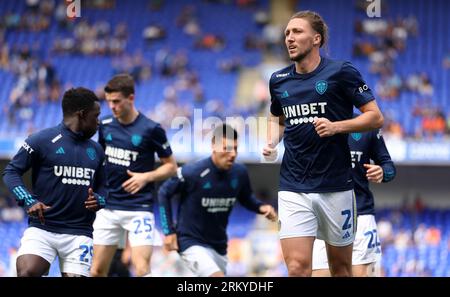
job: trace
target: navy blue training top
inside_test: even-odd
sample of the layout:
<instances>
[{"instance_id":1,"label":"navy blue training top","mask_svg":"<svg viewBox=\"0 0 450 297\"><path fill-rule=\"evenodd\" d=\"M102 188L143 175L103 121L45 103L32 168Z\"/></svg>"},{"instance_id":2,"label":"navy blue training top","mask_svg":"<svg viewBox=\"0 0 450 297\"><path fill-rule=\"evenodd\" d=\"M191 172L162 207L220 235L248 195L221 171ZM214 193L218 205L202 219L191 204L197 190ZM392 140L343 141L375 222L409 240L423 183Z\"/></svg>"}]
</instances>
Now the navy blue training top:
<instances>
[{"instance_id":1,"label":"navy blue training top","mask_svg":"<svg viewBox=\"0 0 450 297\"><path fill-rule=\"evenodd\" d=\"M110 209L136 211L153 211L153 193L155 189L154 183L149 183L137 193L133 195L125 191L121 185L131 177L127 174L127 170L134 172L146 172L154 170L155 160L155 153L161 158L172 156L172 152L164 130L159 124L139 113L138 117L131 123L127 125L121 124L118 120L113 117L108 117L102 120L99 130L99 142L105 150L108 196L106 208Z\"/></svg>"},{"instance_id":2,"label":"navy blue training top","mask_svg":"<svg viewBox=\"0 0 450 297\"><path fill-rule=\"evenodd\" d=\"M106 193L104 186L104 152L100 145L94 141L85 138L80 134L74 133L62 123L57 126L40 131L28 137L18 152L4 170L3 177L5 183L21 206L30 207L39 201L52 208L44 211L45 224L41 224L38 218L29 217L29 226L40 228L52 232L66 234L92 236L93 229L92 225L95 218L95 213L86 209L84 203L88 197L88 188L91 187L104 200ZM32 192L26 189L21 176L31 168L32 170Z\"/></svg>"},{"instance_id":3,"label":"navy blue training top","mask_svg":"<svg viewBox=\"0 0 450 297\"><path fill-rule=\"evenodd\" d=\"M362 133L351 133L348 138L351 154L353 171L354 185L354 189L356 197L358 215L371 214L375 214L374 201L373 195L369 188L369 182L366 176L367 169L364 166L364 164L370 164L370 160L373 160L375 164L381 166L383 169L384 174L382 182L390 182L396 176L396 169L387 149L380 129L371 131Z\"/></svg>"},{"instance_id":4,"label":"navy blue training top","mask_svg":"<svg viewBox=\"0 0 450 297\"><path fill-rule=\"evenodd\" d=\"M253 194L247 170L243 165L235 163L229 171L219 170L214 164L210 157L178 168L178 176L167 180L160 188L158 196L160 205L160 217L164 234L171 234L176 232L179 246L179 253L194 245L198 245L212 248L220 254L225 255L227 248L227 235L226 230L230 213L237 199L245 208L259 214L259 207L263 204L255 198ZM180 195L176 228L172 219L171 199L176 193Z\"/></svg>"},{"instance_id":5,"label":"navy blue training top","mask_svg":"<svg viewBox=\"0 0 450 297\"><path fill-rule=\"evenodd\" d=\"M270 81L271 105L271 113L275 116L285 116L285 122L284 141L285 151L282 162L280 176L280 190L309 193L332 192L349 190L353 188L349 147L348 146L348 134L337 134L333 136L320 138L315 129L313 122L315 117L323 117L333 122L351 119L353 114L353 106L359 107L373 100L374 96L362 78L359 72L349 62L337 61L322 57L320 63L316 69L310 73L300 74L296 72L294 64L272 74Z\"/></svg>"}]
</instances>

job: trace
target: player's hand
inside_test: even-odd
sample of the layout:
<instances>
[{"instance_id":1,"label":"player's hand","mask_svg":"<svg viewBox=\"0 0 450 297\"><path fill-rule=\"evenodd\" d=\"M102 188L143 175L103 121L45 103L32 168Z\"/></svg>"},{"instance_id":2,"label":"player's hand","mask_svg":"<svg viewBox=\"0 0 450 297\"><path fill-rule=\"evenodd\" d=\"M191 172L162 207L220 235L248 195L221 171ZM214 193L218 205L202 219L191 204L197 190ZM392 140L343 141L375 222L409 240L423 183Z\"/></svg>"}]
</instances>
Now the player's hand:
<instances>
[{"instance_id":1,"label":"player's hand","mask_svg":"<svg viewBox=\"0 0 450 297\"><path fill-rule=\"evenodd\" d=\"M127 174L131 177L129 179L122 184L122 186L126 192L133 194L135 194L143 188L149 182L150 182L148 175L148 173L143 173L133 172L129 170L127 170Z\"/></svg>"},{"instance_id":2,"label":"player's hand","mask_svg":"<svg viewBox=\"0 0 450 297\"><path fill-rule=\"evenodd\" d=\"M85 208L89 210L94 212L100 209L100 207L98 204L98 202L94 195L93 189L89 187L88 192L88 197L86 201L85 202Z\"/></svg>"},{"instance_id":3,"label":"player's hand","mask_svg":"<svg viewBox=\"0 0 450 297\"><path fill-rule=\"evenodd\" d=\"M277 148L270 145L266 145L263 149L262 154L266 162L274 162L276 161L278 157L278 153Z\"/></svg>"},{"instance_id":4,"label":"player's hand","mask_svg":"<svg viewBox=\"0 0 450 297\"><path fill-rule=\"evenodd\" d=\"M383 179L384 173L382 167L378 165L372 164L364 164L364 167L367 169L366 176L369 181L377 183L381 183Z\"/></svg>"},{"instance_id":5,"label":"player's hand","mask_svg":"<svg viewBox=\"0 0 450 297\"><path fill-rule=\"evenodd\" d=\"M337 132L334 123L330 121L326 118L315 118L313 123L315 127L315 129L317 133L320 137L329 137L335 135Z\"/></svg>"},{"instance_id":6,"label":"player's hand","mask_svg":"<svg viewBox=\"0 0 450 297\"><path fill-rule=\"evenodd\" d=\"M271 221L275 222L277 218L277 215L274 209L271 205L267 204L260 206L259 210L262 215Z\"/></svg>"},{"instance_id":7,"label":"player's hand","mask_svg":"<svg viewBox=\"0 0 450 297\"><path fill-rule=\"evenodd\" d=\"M164 239L164 249L167 251L177 251L178 249L177 236L174 232L174 234L170 234L165 236Z\"/></svg>"},{"instance_id":8,"label":"player's hand","mask_svg":"<svg viewBox=\"0 0 450 297\"><path fill-rule=\"evenodd\" d=\"M27 210L27 214L31 217L38 217L41 224L45 224L44 213L44 212L52 207L48 206L41 202L37 202L37 203L33 205Z\"/></svg>"}]
</instances>

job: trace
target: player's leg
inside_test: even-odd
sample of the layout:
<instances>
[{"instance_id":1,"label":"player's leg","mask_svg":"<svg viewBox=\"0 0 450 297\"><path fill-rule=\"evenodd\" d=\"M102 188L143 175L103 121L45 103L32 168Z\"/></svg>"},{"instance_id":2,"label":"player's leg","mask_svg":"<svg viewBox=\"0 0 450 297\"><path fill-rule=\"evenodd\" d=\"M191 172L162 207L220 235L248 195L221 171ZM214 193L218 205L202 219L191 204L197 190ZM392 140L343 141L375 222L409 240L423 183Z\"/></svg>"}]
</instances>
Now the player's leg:
<instances>
[{"instance_id":1,"label":"player's leg","mask_svg":"<svg viewBox=\"0 0 450 297\"><path fill-rule=\"evenodd\" d=\"M289 276L301 276L306 277L312 275L312 263L311 263L313 243L316 237L296 237L294 238L284 238L280 240L283 254L287 267Z\"/></svg>"},{"instance_id":2,"label":"player's leg","mask_svg":"<svg viewBox=\"0 0 450 297\"><path fill-rule=\"evenodd\" d=\"M45 274L49 271L50 265L48 261L41 257L36 255L29 254L25 254L18 257L16 262L17 274L18 277L37 277L41 276Z\"/></svg>"},{"instance_id":3,"label":"player's leg","mask_svg":"<svg viewBox=\"0 0 450 297\"><path fill-rule=\"evenodd\" d=\"M314 242L313 251L312 274L313 277L330 277L331 275L329 270L327 254L325 243L323 240L317 239Z\"/></svg>"},{"instance_id":4,"label":"player's leg","mask_svg":"<svg viewBox=\"0 0 450 297\"><path fill-rule=\"evenodd\" d=\"M154 217L153 213L145 211L117 211L117 212L121 219L121 224L128 232L128 238L131 249L131 263L134 269L136 276L150 276L151 272L151 259L156 233Z\"/></svg>"},{"instance_id":5,"label":"player's leg","mask_svg":"<svg viewBox=\"0 0 450 297\"><path fill-rule=\"evenodd\" d=\"M332 276L352 276L352 256L353 242L356 230L356 206L353 191L348 191L329 193L323 193L317 194L314 205L319 218L318 238L325 240L330 272Z\"/></svg>"},{"instance_id":6,"label":"player's leg","mask_svg":"<svg viewBox=\"0 0 450 297\"><path fill-rule=\"evenodd\" d=\"M225 276L226 259L225 262L223 257L218 261L217 253L212 249L201 246L192 246L187 249L181 253L181 258L186 265L192 272L195 276L202 277L221 277Z\"/></svg>"},{"instance_id":7,"label":"player's leg","mask_svg":"<svg viewBox=\"0 0 450 297\"><path fill-rule=\"evenodd\" d=\"M326 243L327 253L329 261L330 274L335 277L348 277L352 276L352 255L353 245L352 243L346 246L334 246Z\"/></svg>"},{"instance_id":8,"label":"player's leg","mask_svg":"<svg viewBox=\"0 0 450 297\"><path fill-rule=\"evenodd\" d=\"M125 240L124 230L119 225L116 211L107 209L102 209L97 212L93 226L94 230L93 235L93 256L91 270L91 277L107 277L111 263L118 245Z\"/></svg>"},{"instance_id":9,"label":"player's leg","mask_svg":"<svg viewBox=\"0 0 450 297\"><path fill-rule=\"evenodd\" d=\"M35 227L28 227L25 231L21 241L21 245L18 251L16 264L17 274L18 277L38 277L47 274L51 264L54 260L56 256L56 251L52 245L52 241L51 239L52 233L46 231Z\"/></svg>"},{"instance_id":10,"label":"player's leg","mask_svg":"<svg viewBox=\"0 0 450 297\"><path fill-rule=\"evenodd\" d=\"M353 276L358 277L368 277L369 275L369 266L375 266L371 264L376 264L374 263L370 263L368 264L353 265L352 268L352 272Z\"/></svg>"},{"instance_id":11,"label":"player's leg","mask_svg":"<svg viewBox=\"0 0 450 297\"><path fill-rule=\"evenodd\" d=\"M153 250L152 245L143 245L141 246L137 246L131 247L131 263L134 268L134 273L135 271L136 276L142 277L143 276L150 276L151 272L150 263L151 259L152 251Z\"/></svg>"},{"instance_id":12,"label":"player's leg","mask_svg":"<svg viewBox=\"0 0 450 297\"><path fill-rule=\"evenodd\" d=\"M110 267L113 258L117 248L117 245L95 245L94 243L93 250L93 257L91 269L91 277L107 277Z\"/></svg>"},{"instance_id":13,"label":"player's leg","mask_svg":"<svg viewBox=\"0 0 450 297\"><path fill-rule=\"evenodd\" d=\"M313 270L312 273L312 277L331 277L331 274L328 268L326 269L321 269Z\"/></svg>"},{"instance_id":14,"label":"player's leg","mask_svg":"<svg viewBox=\"0 0 450 297\"><path fill-rule=\"evenodd\" d=\"M353 275L359 277L376 276L380 276L381 250L381 245L378 237L376 221L374 215L369 214L365 215L359 215L357 218L357 230L353 247L353 265L352 267Z\"/></svg>"},{"instance_id":15,"label":"player's leg","mask_svg":"<svg viewBox=\"0 0 450 297\"><path fill-rule=\"evenodd\" d=\"M381 261L376 261L378 262L374 262L366 264L357 265L353 265L352 269L353 273L353 276L364 277L364 276L371 277L380 277L381 275Z\"/></svg>"},{"instance_id":16,"label":"player's leg","mask_svg":"<svg viewBox=\"0 0 450 297\"><path fill-rule=\"evenodd\" d=\"M312 253L313 245L317 231L317 219L313 211L312 202L308 194L302 193L297 193L285 191L278 192L279 226L279 231L280 241L284 258L288 269L289 276L311 276L312 270Z\"/></svg>"}]
</instances>

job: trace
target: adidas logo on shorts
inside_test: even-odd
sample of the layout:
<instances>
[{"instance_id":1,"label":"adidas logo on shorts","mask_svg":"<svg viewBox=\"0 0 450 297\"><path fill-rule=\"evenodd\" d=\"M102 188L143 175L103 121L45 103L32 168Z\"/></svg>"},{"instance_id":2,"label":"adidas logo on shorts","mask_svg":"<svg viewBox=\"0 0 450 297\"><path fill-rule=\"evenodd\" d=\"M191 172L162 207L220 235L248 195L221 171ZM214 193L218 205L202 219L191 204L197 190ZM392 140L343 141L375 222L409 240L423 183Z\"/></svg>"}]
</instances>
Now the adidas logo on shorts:
<instances>
[{"instance_id":1,"label":"adidas logo on shorts","mask_svg":"<svg viewBox=\"0 0 450 297\"><path fill-rule=\"evenodd\" d=\"M345 239L349 238L350 237L350 233L347 231L342 238Z\"/></svg>"}]
</instances>

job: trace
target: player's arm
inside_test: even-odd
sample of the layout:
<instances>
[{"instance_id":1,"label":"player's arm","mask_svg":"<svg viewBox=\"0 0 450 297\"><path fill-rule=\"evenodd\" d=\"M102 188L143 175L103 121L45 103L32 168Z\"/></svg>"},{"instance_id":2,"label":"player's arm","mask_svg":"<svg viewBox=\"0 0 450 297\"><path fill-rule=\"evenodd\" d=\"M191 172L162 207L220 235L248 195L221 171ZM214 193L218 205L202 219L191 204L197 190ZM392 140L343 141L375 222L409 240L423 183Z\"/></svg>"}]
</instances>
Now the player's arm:
<instances>
[{"instance_id":1,"label":"player's arm","mask_svg":"<svg viewBox=\"0 0 450 297\"><path fill-rule=\"evenodd\" d=\"M151 182L160 181L164 180L176 174L177 166L176 161L172 154L172 151L163 128L158 124L153 130L151 137L154 151L155 150L161 162L160 166L154 170L140 173L127 170L127 172L130 178L122 184L124 190L132 194L135 194L147 184Z\"/></svg>"},{"instance_id":2,"label":"player's arm","mask_svg":"<svg viewBox=\"0 0 450 297\"><path fill-rule=\"evenodd\" d=\"M106 147L106 145L105 140L103 132L103 126L101 123L98 130L98 142L101 146L103 149L104 151Z\"/></svg>"},{"instance_id":3,"label":"player's arm","mask_svg":"<svg viewBox=\"0 0 450 297\"><path fill-rule=\"evenodd\" d=\"M389 182L395 178L396 174L396 169L394 164L388 151L380 130L372 132L370 157L376 164L364 164L364 166L367 170L366 175L369 181L378 183L385 182Z\"/></svg>"},{"instance_id":4,"label":"player's arm","mask_svg":"<svg viewBox=\"0 0 450 297\"><path fill-rule=\"evenodd\" d=\"M106 203L107 191L105 186L106 182L105 163L105 158L103 154L100 159L99 165L95 172L93 185L89 187L87 195L87 199L85 202L85 206L87 210L93 211L97 211L100 209L105 207Z\"/></svg>"},{"instance_id":5,"label":"player's arm","mask_svg":"<svg viewBox=\"0 0 450 297\"><path fill-rule=\"evenodd\" d=\"M269 115L268 120L267 135L266 144L263 150L263 154L264 158L268 161L273 161L277 159L277 152L276 147L281 141L283 137L285 128L285 117L282 111L281 105L279 101L272 93L272 81L270 81L270 85L269 87L271 95L271 103Z\"/></svg>"},{"instance_id":6,"label":"player's arm","mask_svg":"<svg viewBox=\"0 0 450 297\"><path fill-rule=\"evenodd\" d=\"M45 223L44 216L44 211L50 208L50 207L39 201L26 188L22 178L23 174L39 162L39 156L38 143L35 139L30 137L24 143L17 153L5 168L3 174L3 181L15 198L19 206L23 206L29 216L36 216L40 219L41 223Z\"/></svg>"},{"instance_id":7,"label":"player's arm","mask_svg":"<svg viewBox=\"0 0 450 297\"><path fill-rule=\"evenodd\" d=\"M159 189L158 194L159 210L162 229L165 236L164 241L164 248L169 251L174 250L178 250L176 231L173 221L171 201L172 197L176 195L181 193L185 183L185 178L182 173L182 168L177 169L177 176L171 178L164 182Z\"/></svg>"},{"instance_id":8,"label":"player's arm","mask_svg":"<svg viewBox=\"0 0 450 297\"><path fill-rule=\"evenodd\" d=\"M149 175L149 180L152 181L161 181L173 176L176 174L177 166L177 164L174 157L172 155L168 157L160 157L161 165L156 169L148 173Z\"/></svg>"},{"instance_id":9,"label":"player's arm","mask_svg":"<svg viewBox=\"0 0 450 297\"><path fill-rule=\"evenodd\" d=\"M285 128L284 124L285 120L285 119L284 115L278 116L276 116L271 113L270 112L268 122L267 141L267 145L270 147L275 148L281 141L283 137Z\"/></svg>"},{"instance_id":10,"label":"player's arm","mask_svg":"<svg viewBox=\"0 0 450 297\"><path fill-rule=\"evenodd\" d=\"M160 158L161 164L158 168L152 171L144 172L133 172L127 169L127 174L131 177L122 184L124 190L132 194L136 194L138 192L149 183L152 182L161 181L173 176L176 172L177 165L174 156L170 156L165 158Z\"/></svg>"},{"instance_id":11,"label":"player's arm","mask_svg":"<svg viewBox=\"0 0 450 297\"><path fill-rule=\"evenodd\" d=\"M250 180L246 171L242 173L241 180L243 183L241 190L238 196L238 200L243 206L249 210L263 215L268 219L272 221L275 221L277 217L276 213L273 207L269 204L265 204L260 201L255 197L251 187Z\"/></svg>"},{"instance_id":12,"label":"player's arm","mask_svg":"<svg viewBox=\"0 0 450 297\"><path fill-rule=\"evenodd\" d=\"M316 131L320 137L328 137L340 133L363 132L368 131L382 127L384 121L383 116L377 105L374 100L365 104L359 108L362 114L354 118L348 120L338 121L332 122L325 118L319 118L314 121Z\"/></svg>"}]
</instances>

